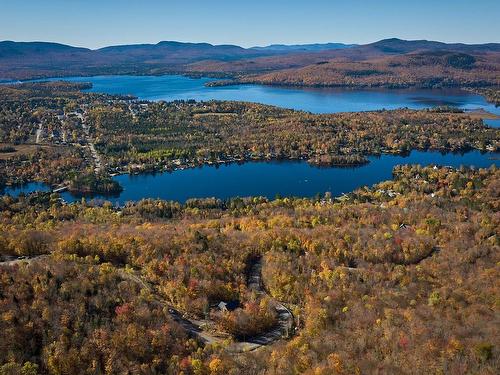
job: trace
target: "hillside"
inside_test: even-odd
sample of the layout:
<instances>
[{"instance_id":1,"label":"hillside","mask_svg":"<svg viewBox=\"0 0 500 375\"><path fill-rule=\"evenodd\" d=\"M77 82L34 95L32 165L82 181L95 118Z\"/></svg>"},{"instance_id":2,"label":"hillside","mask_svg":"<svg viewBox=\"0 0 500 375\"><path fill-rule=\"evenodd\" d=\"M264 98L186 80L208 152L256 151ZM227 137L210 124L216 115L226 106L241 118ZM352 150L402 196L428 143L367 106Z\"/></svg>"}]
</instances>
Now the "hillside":
<instances>
[{"instance_id":1,"label":"hillside","mask_svg":"<svg viewBox=\"0 0 500 375\"><path fill-rule=\"evenodd\" d=\"M247 59L231 62L212 61L192 64L186 68L190 70L208 72L228 72L244 74L262 71L275 71L290 68L296 68L316 64L323 64L328 62L339 63L367 61L387 57L392 57L400 55L420 53L458 53L478 55L491 54L499 60L500 44L494 43L477 45L451 44L429 41L408 41L397 39L388 39L365 45L353 46L349 48L321 50L317 51L311 50L281 55Z\"/></svg>"},{"instance_id":2,"label":"hillside","mask_svg":"<svg viewBox=\"0 0 500 375\"><path fill-rule=\"evenodd\" d=\"M6 59L20 57L22 56L45 55L53 53L81 53L90 52L90 50L85 48L80 48L56 43L40 42L21 42L5 41L0 43L0 59Z\"/></svg>"},{"instance_id":3,"label":"hillside","mask_svg":"<svg viewBox=\"0 0 500 375\"><path fill-rule=\"evenodd\" d=\"M30 43L0 42L0 79L23 79L60 76L110 74L165 74L172 73L209 74L243 78L244 83L250 81L275 84L311 85L358 85L358 80L352 78L344 71L384 70L384 75L393 74L396 78L381 80L390 87L393 81L402 80L408 85L413 85L412 79L426 81L432 74L447 75L448 71L434 70L424 73L410 60L430 54L428 58L421 59L420 65L442 66L433 54L450 54L450 59L464 55L465 60L474 59L476 63L468 66L469 74L462 77L460 73L451 71L452 83L474 85L479 83L497 84L500 44L484 44L480 45L450 44L428 41L406 41L398 39L389 39L370 44L355 46L335 43L303 45L256 47L247 49L232 45L213 45L206 43L185 43L169 41L152 44L114 46L93 50L52 43L34 42ZM381 79L371 82L374 74L370 74L370 80L359 81L359 85L380 85ZM391 64L398 64L406 70L394 69ZM367 63L366 68L357 67L358 63ZM399 73L413 77L398 78ZM260 76L271 71L272 76ZM451 63L451 68L458 68Z\"/></svg>"},{"instance_id":4,"label":"hillside","mask_svg":"<svg viewBox=\"0 0 500 375\"><path fill-rule=\"evenodd\" d=\"M498 342L499 195L500 173L495 167L478 170L403 166L394 169L394 180L356 191L340 199L268 199L192 200L185 204L147 199L115 210L110 203L95 207L85 202L65 205L49 194L0 198L0 346L1 374L60 374L89 373L286 375L291 374L372 374L407 374L410 362L412 374L440 373L493 375L499 373ZM272 321L276 301L292 310L295 323L287 338L254 351L235 355L230 349L242 334L256 332ZM256 295L247 280L256 261L262 265L261 280L269 296ZM242 306L222 314L213 307L221 301L236 300ZM213 345L201 339L214 331L228 340ZM196 335L191 335L183 315L200 322ZM208 314L212 331L206 330ZM20 255L30 258L8 261Z\"/></svg>"},{"instance_id":5,"label":"hillside","mask_svg":"<svg viewBox=\"0 0 500 375\"><path fill-rule=\"evenodd\" d=\"M404 54L372 58L358 61L348 61L336 58L331 60L320 61L301 67L295 67L270 72L265 74L241 76L240 82L280 85L307 86L367 87L387 87L394 88L417 87L455 87L500 85L500 52L470 53L447 51L422 51Z\"/></svg>"}]
</instances>

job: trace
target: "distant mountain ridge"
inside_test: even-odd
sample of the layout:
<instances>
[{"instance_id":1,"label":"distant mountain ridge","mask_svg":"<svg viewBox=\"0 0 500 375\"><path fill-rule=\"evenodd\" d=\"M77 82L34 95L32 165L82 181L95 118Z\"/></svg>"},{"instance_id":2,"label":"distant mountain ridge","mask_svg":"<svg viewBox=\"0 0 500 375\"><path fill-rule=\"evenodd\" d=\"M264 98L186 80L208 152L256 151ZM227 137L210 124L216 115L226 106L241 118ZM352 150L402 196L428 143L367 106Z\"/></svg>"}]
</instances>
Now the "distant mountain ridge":
<instances>
[{"instance_id":1,"label":"distant mountain ridge","mask_svg":"<svg viewBox=\"0 0 500 375\"><path fill-rule=\"evenodd\" d=\"M245 48L235 45L214 45L207 43L191 43L172 41L164 41L154 44L119 45L95 49L83 48L48 42L22 42L6 41L0 42L0 79L24 79L76 75L119 74L154 74L183 73L246 74L250 72L262 72L290 68L297 68L312 64L321 64L340 59L351 61L362 61L379 57L427 52L451 52L480 54L500 52L500 43L472 45L456 43L452 44L423 40L409 41L393 38L364 45L352 45L340 43L309 44L301 45L282 45L278 44L262 47Z\"/></svg>"},{"instance_id":2,"label":"distant mountain ridge","mask_svg":"<svg viewBox=\"0 0 500 375\"><path fill-rule=\"evenodd\" d=\"M91 50L86 48L75 47L67 45L57 43L47 42L24 42L4 41L0 41L0 58L8 58L12 56L16 56L39 53L70 52L91 52Z\"/></svg>"},{"instance_id":3,"label":"distant mountain ridge","mask_svg":"<svg viewBox=\"0 0 500 375\"><path fill-rule=\"evenodd\" d=\"M170 41L162 41L156 44L122 45L106 47L95 50L96 53L103 54L119 54L126 53L130 56L142 56L146 53L151 53L153 58L177 55L175 57L198 58L236 58L240 56L259 56L263 54L256 51L250 50L234 45L214 45L207 43L194 43ZM183 54L181 57L179 54Z\"/></svg>"},{"instance_id":4,"label":"distant mountain ridge","mask_svg":"<svg viewBox=\"0 0 500 375\"><path fill-rule=\"evenodd\" d=\"M412 52L420 50L439 50L446 51L469 52L478 51L500 52L500 43L475 44L453 43L448 43L424 40L404 40L395 38L381 40L364 46L378 49L383 52L388 53L394 53L399 54Z\"/></svg>"},{"instance_id":5,"label":"distant mountain ridge","mask_svg":"<svg viewBox=\"0 0 500 375\"><path fill-rule=\"evenodd\" d=\"M317 51L330 50L350 48L358 46L357 44L331 43L317 43L313 44L296 44L292 45L278 44L274 44L262 47L258 46L250 48L254 50L265 51L282 51L286 52L291 51Z\"/></svg>"},{"instance_id":6,"label":"distant mountain ridge","mask_svg":"<svg viewBox=\"0 0 500 375\"><path fill-rule=\"evenodd\" d=\"M229 61L273 55L273 52L252 50L232 45L214 45L206 43L188 43L169 41L163 41L156 44L146 44L111 46L93 50L54 43L38 42L19 42L5 41L0 43L0 79L24 79L76 75L117 74L159 74L182 71L185 65L204 60Z\"/></svg>"},{"instance_id":7,"label":"distant mountain ridge","mask_svg":"<svg viewBox=\"0 0 500 375\"><path fill-rule=\"evenodd\" d=\"M171 41L162 41L156 44L140 44L111 46L93 50L56 43L48 42L22 42L4 41L0 43L0 58L7 58L16 57L22 55L40 55L57 54L78 53L83 55L87 54L94 57L117 55L121 55L122 59L127 60L133 56L137 56L155 59L174 56L177 57L184 57L188 60L191 58L199 58L253 56L259 56L268 54L266 53L243 48L235 45L214 45L207 43L190 43Z\"/></svg>"}]
</instances>

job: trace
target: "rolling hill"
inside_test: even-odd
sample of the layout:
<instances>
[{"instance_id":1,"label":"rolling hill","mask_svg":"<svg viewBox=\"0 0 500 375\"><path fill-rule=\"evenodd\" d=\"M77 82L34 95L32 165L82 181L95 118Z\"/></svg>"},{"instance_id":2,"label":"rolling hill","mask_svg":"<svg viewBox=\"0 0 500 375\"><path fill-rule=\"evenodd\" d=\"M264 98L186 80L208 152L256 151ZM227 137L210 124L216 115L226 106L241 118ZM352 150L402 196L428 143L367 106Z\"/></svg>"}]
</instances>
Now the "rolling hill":
<instances>
[{"instance_id":1,"label":"rolling hill","mask_svg":"<svg viewBox=\"0 0 500 375\"><path fill-rule=\"evenodd\" d=\"M0 79L23 79L78 75L119 74L160 74L179 73L231 77L231 83L254 83L313 86L393 87L480 86L499 85L500 43L474 45L446 43L422 40L408 41L394 38L363 45L348 45L337 43L298 45L273 45L265 47L244 48L234 45L214 45L206 43L189 43L165 41L154 44L120 45L93 50L54 43L0 41Z\"/></svg>"}]
</instances>

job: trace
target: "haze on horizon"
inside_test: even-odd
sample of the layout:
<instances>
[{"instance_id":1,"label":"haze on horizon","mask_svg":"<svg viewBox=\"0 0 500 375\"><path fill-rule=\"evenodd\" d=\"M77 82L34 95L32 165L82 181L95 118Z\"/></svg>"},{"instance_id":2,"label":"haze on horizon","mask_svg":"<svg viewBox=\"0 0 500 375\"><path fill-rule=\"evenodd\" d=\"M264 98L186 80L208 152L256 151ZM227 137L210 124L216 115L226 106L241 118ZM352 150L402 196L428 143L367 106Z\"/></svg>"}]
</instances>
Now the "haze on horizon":
<instances>
[{"instance_id":1,"label":"haze on horizon","mask_svg":"<svg viewBox=\"0 0 500 375\"><path fill-rule=\"evenodd\" d=\"M8 3L4 0L5 4L1 4L0 23L0 40L29 41L48 41L91 48L123 44L156 43L162 40L173 40L187 42L206 42L214 44L236 44L244 47L261 46L272 44L297 44L338 42L364 44L387 38L424 39L446 42L479 43L500 42L500 24L496 21L500 10L500 2L493 0L477 0L472 6L468 0L421 0L417 2L390 0L373 1L367 0L340 1L336 0L312 0L306 3L298 0L254 0L251 4L226 0L203 1L193 0L188 3L177 0L168 1L152 0L124 4L117 0L98 1L94 0L52 0L48 1L30 0Z\"/></svg>"}]
</instances>

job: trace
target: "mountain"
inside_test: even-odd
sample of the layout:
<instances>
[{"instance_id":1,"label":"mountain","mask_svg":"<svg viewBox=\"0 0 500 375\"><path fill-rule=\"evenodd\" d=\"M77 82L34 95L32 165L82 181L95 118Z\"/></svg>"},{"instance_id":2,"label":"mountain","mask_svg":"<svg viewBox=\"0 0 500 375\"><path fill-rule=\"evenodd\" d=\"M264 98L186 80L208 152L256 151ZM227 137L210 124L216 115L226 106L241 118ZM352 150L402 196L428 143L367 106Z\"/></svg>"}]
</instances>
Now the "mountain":
<instances>
[{"instance_id":1,"label":"mountain","mask_svg":"<svg viewBox=\"0 0 500 375\"><path fill-rule=\"evenodd\" d=\"M251 83L271 85L329 87L346 87L367 88L371 87L404 88L414 87L419 88L465 87L500 86L500 52L489 52L483 51L466 53L443 49L437 50L415 49L411 48L409 53L395 53L393 48L389 54L361 59L352 59L336 57L302 65L285 67L268 71L255 72L237 77L238 83Z\"/></svg>"},{"instance_id":2,"label":"mountain","mask_svg":"<svg viewBox=\"0 0 500 375\"><path fill-rule=\"evenodd\" d=\"M210 59L233 60L244 57L254 57L268 55L269 53L262 51L247 49L234 45L214 45L207 43L187 43L172 41L163 41L156 44L125 45L102 48L96 51L99 55L106 56L113 56L117 58L127 60L137 58L142 58L148 60L158 60L160 61L169 60L169 62L176 61L189 62L204 59Z\"/></svg>"},{"instance_id":3,"label":"mountain","mask_svg":"<svg viewBox=\"0 0 500 375\"><path fill-rule=\"evenodd\" d=\"M325 43L323 44L301 44L295 45L275 44L263 47L253 47L250 49L261 51L271 51L288 52L311 51L316 51L331 50L351 48L357 46L356 44L330 43Z\"/></svg>"},{"instance_id":4,"label":"mountain","mask_svg":"<svg viewBox=\"0 0 500 375\"><path fill-rule=\"evenodd\" d=\"M494 43L476 45L458 44L449 44L427 40L409 41L394 38L363 45L353 46L349 48L314 51L291 51L270 56L228 62L224 61L202 61L188 65L187 70L205 74L209 73L232 74L238 77L253 75L250 77L242 77L246 81L264 82L273 84L310 85L343 85L352 80L348 75L339 81L337 74L341 74L345 70L346 72L359 70L358 64L364 64L368 67L364 70L369 71L372 66L389 64L388 69L395 72L395 86L400 84L393 65L406 66L406 74L420 66L439 66L445 70L446 66L473 69L480 67L485 70L490 71L498 63L500 48L500 44ZM381 62L376 60L399 56L404 57L401 61ZM308 67L306 72L296 70ZM330 79L334 70L336 79ZM340 66L344 69L334 69ZM403 81L410 80L406 77ZM266 73L266 77L260 76Z\"/></svg>"},{"instance_id":5,"label":"mountain","mask_svg":"<svg viewBox=\"0 0 500 375\"><path fill-rule=\"evenodd\" d=\"M60 53L81 53L90 52L90 49L69 46L64 44L44 42L24 42L4 41L0 43L0 58L9 58L41 54Z\"/></svg>"},{"instance_id":6,"label":"mountain","mask_svg":"<svg viewBox=\"0 0 500 375\"><path fill-rule=\"evenodd\" d=\"M244 48L234 45L214 45L207 43L188 43L172 41L163 41L156 44L145 44L112 46L94 50L47 42L16 42L10 41L0 42L0 79L23 79L78 75L119 74L164 74L178 72L206 74L241 75L276 71L292 68L296 69L312 65L323 65L322 69L311 69L318 72L330 68L332 63L362 62L379 58L417 53L427 53L432 55L410 59L415 65L435 61L443 61L448 58L438 57L439 53L459 53L475 55L496 54L500 53L500 44L494 43L477 45L451 44L424 40L408 41L392 38L365 45L350 45L339 43L295 45L272 45L265 47ZM472 68L478 56L450 56L452 65L468 65ZM495 60L495 55L487 58Z\"/></svg>"},{"instance_id":7,"label":"mountain","mask_svg":"<svg viewBox=\"0 0 500 375\"><path fill-rule=\"evenodd\" d=\"M500 43L476 44L472 44L454 43L450 44L441 42L424 40L413 40L409 41L396 38L389 39L386 39L373 43L365 45L364 47L376 49L384 53L391 54L400 54L424 50L429 51L445 51L468 52L500 52Z\"/></svg>"},{"instance_id":8,"label":"mountain","mask_svg":"<svg viewBox=\"0 0 500 375\"><path fill-rule=\"evenodd\" d=\"M21 79L39 78L55 76L109 74L158 73L163 73L182 70L184 65L205 60L230 61L247 58L253 58L273 55L277 52L252 50L233 45L214 45L206 43L186 43L170 41L163 41L156 44L145 44L112 46L94 50L53 43L37 42L18 42L6 41L0 43L0 78Z\"/></svg>"}]
</instances>

